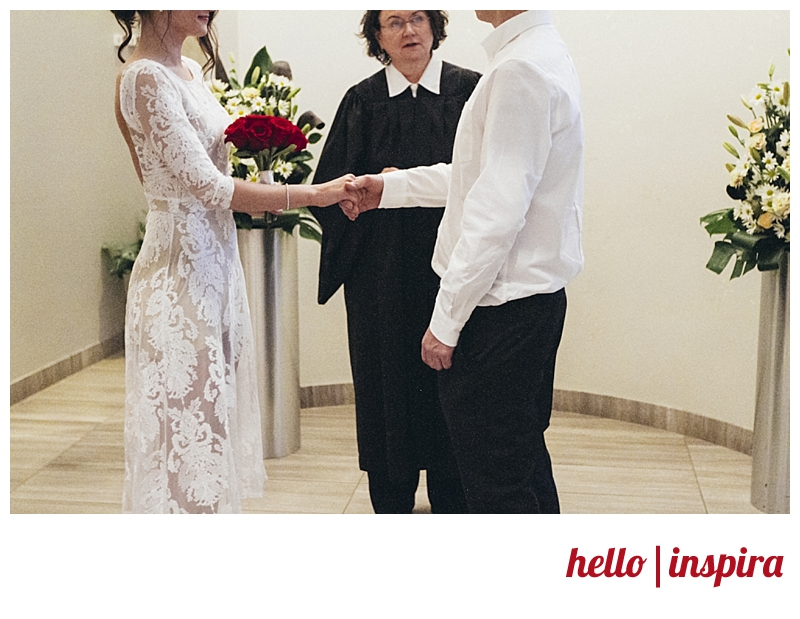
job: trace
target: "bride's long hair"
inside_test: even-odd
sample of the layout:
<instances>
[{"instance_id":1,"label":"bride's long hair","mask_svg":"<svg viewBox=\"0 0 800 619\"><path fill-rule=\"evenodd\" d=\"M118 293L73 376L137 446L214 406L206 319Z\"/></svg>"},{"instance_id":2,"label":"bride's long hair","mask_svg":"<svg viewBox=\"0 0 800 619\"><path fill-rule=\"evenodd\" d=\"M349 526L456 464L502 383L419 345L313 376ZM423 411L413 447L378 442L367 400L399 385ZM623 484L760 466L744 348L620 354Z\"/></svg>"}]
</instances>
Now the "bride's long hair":
<instances>
[{"instance_id":1,"label":"bride's long hair","mask_svg":"<svg viewBox=\"0 0 800 619\"><path fill-rule=\"evenodd\" d=\"M111 11L122 28L125 34L125 37L117 50L117 54L120 61L125 62L122 52L130 43L133 37L133 33L137 22L143 18L148 16L153 11ZM213 69L218 63L218 44L215 30L212 25L212 23L217 11L209 11L208 32L205 36L198 38L198 42L207 60L203 67L204 72L207 73ZM167 11L169 20L171 17L171 11Z\"/></svg>"}]
</instances>

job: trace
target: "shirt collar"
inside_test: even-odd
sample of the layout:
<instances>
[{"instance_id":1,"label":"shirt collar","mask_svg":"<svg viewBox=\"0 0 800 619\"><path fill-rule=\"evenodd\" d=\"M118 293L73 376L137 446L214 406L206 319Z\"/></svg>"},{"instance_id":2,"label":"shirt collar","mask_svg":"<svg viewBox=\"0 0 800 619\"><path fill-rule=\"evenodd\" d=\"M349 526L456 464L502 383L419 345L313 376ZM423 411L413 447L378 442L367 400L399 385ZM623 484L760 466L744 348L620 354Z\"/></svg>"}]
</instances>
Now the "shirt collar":
<instances>
[{"instance_id":1,"label":"shirt collar","mask_svg":"<svg viewBox=\"0 0 800 619\"><path fill-rule=\"evenodd\" d=\"M490 61L508 43L524 31L539 25L551 23L550 10L528 10L508 20L495 29L485 38L481 44L484 48Z\"/></svg>"},{"instance_id":2,"label":"shirt collar","mask_svg":"<svg viewBox=\"0 0 800 619\"><path fill-rule=\"evenodd\" d=\"M442 68L442 60L434 53L418 83L418 84L433 94L440 94L440 80ZM403 93L407 88L412 87L412 92L416 97L416 85L410 83L400 71L391 64L385 68L389 97L394 97Z\"/></svg>"}]
</instances>

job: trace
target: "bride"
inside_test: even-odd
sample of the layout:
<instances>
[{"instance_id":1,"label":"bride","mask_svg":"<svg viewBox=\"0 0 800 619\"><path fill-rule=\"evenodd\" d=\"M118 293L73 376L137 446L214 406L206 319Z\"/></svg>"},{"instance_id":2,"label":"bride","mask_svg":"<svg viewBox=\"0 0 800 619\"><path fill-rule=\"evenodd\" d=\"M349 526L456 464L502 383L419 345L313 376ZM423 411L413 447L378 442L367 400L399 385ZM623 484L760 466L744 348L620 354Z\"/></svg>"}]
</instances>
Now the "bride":
<instances>
[{"instance_id":1,"label":"bride","mask_svg":"<svg viewBox=\"0 0 800 619\"><path fill-rule=\"evenodd\" d=\"M126 359L125 471L122 511L138 513L217 513L241 511L241 499L261 495L265 482L251 325L232 211L259 215L298 206L326 206L346 199L345 183L350 175L319 185L270 186L230 178L224 136L230 118L207 89L199 63L180 55L186 37L197 37L208 58L205 68L210 70L216 60L216 46L211 25L216 11L112 11L128 37L117 52L121 59L135 23L139 19L141 31L137 47L124 64L117 79L116 117L148 201L146 234L130 279L126 317L125 351Z\"/></svg>"}]
</instances>

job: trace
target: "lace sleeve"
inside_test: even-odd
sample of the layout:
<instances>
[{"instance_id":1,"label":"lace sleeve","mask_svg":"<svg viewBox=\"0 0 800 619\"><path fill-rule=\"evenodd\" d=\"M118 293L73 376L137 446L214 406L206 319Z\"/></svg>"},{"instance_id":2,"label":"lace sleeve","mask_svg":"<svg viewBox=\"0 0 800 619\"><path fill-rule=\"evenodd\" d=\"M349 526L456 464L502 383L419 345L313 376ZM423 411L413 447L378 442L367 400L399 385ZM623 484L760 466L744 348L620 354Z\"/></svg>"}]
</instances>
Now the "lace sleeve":
<instances>
[{"instance_id":1,"label":"lace sleeve","mask_svg":"<svg viewBox=\"0 0 800 619\"><path fill-rule=\"evenodd\" d=\"M188 116L178 88L165 73L165 69L147 64L137 67L131 67L123 76L120 87L120 99L123 116L132 129L142 134L148 152L141 162L143 169L153 163L146 160L152 157L157 160L159 166L168 169L193 196L208 209L229 209L233 191L233 179L223 173L214 165Z\"/></svg>"}]
</instances>

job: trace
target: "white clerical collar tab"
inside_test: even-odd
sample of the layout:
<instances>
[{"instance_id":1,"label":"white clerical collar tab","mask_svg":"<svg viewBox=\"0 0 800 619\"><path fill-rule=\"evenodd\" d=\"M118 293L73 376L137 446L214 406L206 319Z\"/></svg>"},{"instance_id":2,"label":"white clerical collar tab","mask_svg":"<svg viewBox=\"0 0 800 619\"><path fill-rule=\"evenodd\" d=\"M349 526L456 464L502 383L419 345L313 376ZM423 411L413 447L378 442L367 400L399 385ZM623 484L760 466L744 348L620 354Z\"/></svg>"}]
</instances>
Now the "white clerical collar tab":
<instances>
[{"instance_id":1,"label":"white clerical collar tab","mask_svg":"<svg viewBox=\"0 0 800 619\"><path fill-rule=\"evenodd\" d=\"M442 66L442 61L434 54L427 66L418 84L433 94L440 94L440 86ZM389 98L400 95L411 86L417 86L410 83L400 71L390 64L385 69ZM412 88L412 94L416 97L416 88Z\"/></svg>"}]
</instances>

